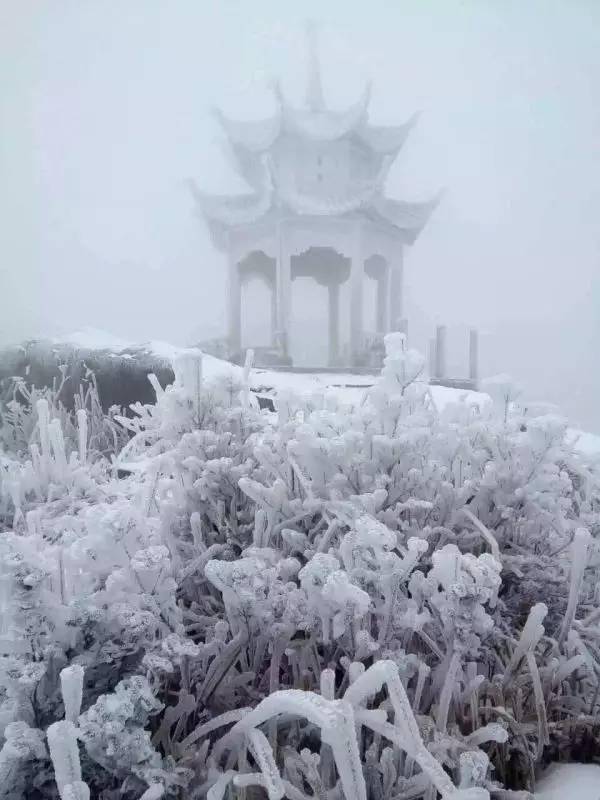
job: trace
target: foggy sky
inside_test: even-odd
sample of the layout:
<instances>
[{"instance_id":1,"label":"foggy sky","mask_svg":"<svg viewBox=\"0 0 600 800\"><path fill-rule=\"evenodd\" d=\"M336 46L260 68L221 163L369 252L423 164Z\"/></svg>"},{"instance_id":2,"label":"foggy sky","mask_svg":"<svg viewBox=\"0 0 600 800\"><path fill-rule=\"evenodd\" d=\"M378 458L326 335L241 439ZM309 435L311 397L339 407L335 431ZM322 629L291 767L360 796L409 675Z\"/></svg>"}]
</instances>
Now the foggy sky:
<instances>
[{"instance_id":1,"label":"foggy sky","mask_svg":"<svg viewBox=\"0 0 600 800\"><path fill-rule=\"evenodd\" d=\"M195 213L185 182L191 176L209 192L245 191L221 151L221 132L210 111L216 105L239 119L264 117L274 110L270 81L278 76L289 99L302 102L305 80L304 24L308 17L319 21L323 80L327 102L336 109L356 100L368 78L374 80L370 119L376 124L399 124L418 109L422 114L389 177L387 193L401 199L426 199L445 186L445 198L406 259L407 309L414 343L421 347L437 322L449 324L453 363L467 344L460 326L480 327L483 371L513 373L532 398L558 402L574 421L600 432L600 383L596 356L600 343L600 3L590 0L474 0L295 2L180 0L0 0L0 343L40 334L59 335L90 325L132 340L162 339L184 344L225 331L224 262ZM318 325L309 349L321 346Z\"/></svg>"}]
</instances>

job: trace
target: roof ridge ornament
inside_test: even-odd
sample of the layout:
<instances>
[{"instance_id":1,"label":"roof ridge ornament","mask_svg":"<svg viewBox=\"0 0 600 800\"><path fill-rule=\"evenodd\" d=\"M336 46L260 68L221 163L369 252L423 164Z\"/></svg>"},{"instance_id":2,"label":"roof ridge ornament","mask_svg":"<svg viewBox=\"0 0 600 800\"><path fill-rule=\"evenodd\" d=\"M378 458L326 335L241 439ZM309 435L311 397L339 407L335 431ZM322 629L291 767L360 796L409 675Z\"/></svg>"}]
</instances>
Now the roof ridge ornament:
<instances>
[{"instance_id":1,"label":"roof ridge ornament","mask_svg":"<svg viewBox=\"0 0 600 800\"><path fill-rule=\"evenodd\" d=\"M308 79L306 95L306 104L309 109L314 112L321 112L325 110L325 104L321 76L318 49L318 25L313 21L307 21L306 26L307 49L308 61Z\"/></svg>"}]
</instances>

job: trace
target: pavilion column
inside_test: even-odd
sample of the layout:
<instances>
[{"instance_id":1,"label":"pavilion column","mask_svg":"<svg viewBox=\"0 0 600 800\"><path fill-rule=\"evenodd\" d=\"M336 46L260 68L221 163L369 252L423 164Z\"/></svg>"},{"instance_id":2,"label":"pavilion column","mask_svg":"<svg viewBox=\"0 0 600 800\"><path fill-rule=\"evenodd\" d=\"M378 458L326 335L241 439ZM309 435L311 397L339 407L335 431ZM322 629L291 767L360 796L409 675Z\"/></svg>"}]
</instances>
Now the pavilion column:
<instances>
[{"instance_id":1,"label":"pavilion column","mask_svg":"<svg viewBox=\"0 0 600 800\"><path fill-rule=\"evenodd\" d=\"M446 326L442 325L438 325L436 329L435 352L435 378L442 379L446 377Z\"/></svg>"},{"instance_id":2,"label":"pavilion column","mask_svg":"<svg viewBox=\"0 0 600 800\"><path fill-rule=\"evenodd\" d=\"M377 333L384 334L389 331L389 323L388 319L389 313L389 267L387 263L381 274L377 279L376 316L376 327Z\"/></svg>"},{"instance_id":3,"label":"pavilion column","mask_svg":"<svg viewBox=\"0 0 600 800\"><path fill-rule=\"evenodd\" d=\"M329 366L337 366L339 359L339 307L340 287L340 283L331 283L328 287L329 315L328 314L329 362Z\"/></svg>"},{"instance_id":4,"label":"pavilion column","mask_svg":"<svg viewBox=\"0 0 600 800\"><path fill-rule=\"evenodd\" d=\"M362 239L362 232L359 226L356 231L352 253L350 284L351 284L350 313L350 348L351 362L353 366L359 366L362 359L363 337L363 290L364 268L362 253L363 246Z\"/></svg>"},{"instance_id":5,"label":"pavilion column","mask_svg":"<svg viewBox=\"0 0 600 800\"><path fill-rule=\"evenodd\" d=\"M284 356L289 356L289 331L291 295L291 256L289 247L288 234L285 225L280 223L278 227L278 250L276 270L276 282L277 328L281 350Z\"/></svg>"},{"instance_id":6,"label":"pavilion column","mask_svg":"<svg viewBox=\"0 0 600 800\"><path fill-rule=\"evenodd\" d=\"M389 301L389 331L398 331L402 329L403 303L403 254L402 245L398 243L390 268Z\"/></svg>"},{"instance_id":7,"label":"pavilion column","mask_svg":"<svg viewBox=\"0 0 600 800\"><path fill-rule=\"evenodd\" d=\"M229 254L228 281L228 336L230 349L232 354L238 354L241 350L241 283L239 265L236 255L230 249Z\"/></svg>"},{"instance_id":8,"label":"pavilion column","mask_svg":"<svg viewBox=\"0 0 600 800\"><path fill-rule=\"evenodd\" d=\"M276 280L270 283L271 299L270 321L271 327L271 347L277 347L277 333L278 329L277 306L277 281Z\"/></svg>"}]
</instances>

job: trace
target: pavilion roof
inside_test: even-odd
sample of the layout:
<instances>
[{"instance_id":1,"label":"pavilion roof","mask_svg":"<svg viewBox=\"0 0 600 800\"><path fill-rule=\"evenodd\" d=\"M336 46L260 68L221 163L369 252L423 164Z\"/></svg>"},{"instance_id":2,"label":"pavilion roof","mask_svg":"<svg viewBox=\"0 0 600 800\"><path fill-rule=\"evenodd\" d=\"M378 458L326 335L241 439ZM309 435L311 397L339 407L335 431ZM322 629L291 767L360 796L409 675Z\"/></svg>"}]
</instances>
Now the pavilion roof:
<instances>
[{"instance_id":1,"label":"pavilion roof","mask_svg":"<svg viewBox=\"0 0 600 800\"><path fill-rule=\"evenodd\" d=\"M221 233L226 229L240 228L274 218L278 213L285 216L286 212L303 216L341 216L358 212L368 219L403 233L409 243L415 241L439 202L440 195L427 202L410 202L394 200L385 196L374 185L369 185L351 195L315 197L301 194L294 189L293 184L287 187L277 186L277 192L271 174L269 181L265 182L261 191L237 196L213 195L202 192L193 184L193 192L199 208L213 229Z\"/></svg>"},{"instance_id":2,"label":"pavilion roof","mask_svg":"<svg viewBox=\"0 0 600 800\"><path fill-rule=\"evenodd\" d=\"M252 193L233 197L205 194L193 184L193 192L198 205L217 237L228 229L241 227L282 214L322 216L342 215L359 212L371 220L403 232L409 243L416 239L438 202L439 196L425 203L409 203L384 197L382 186L388 171L417 120L416 114L400 126L377 126L369 124L368 113L371 89L368 83L358 101L342 111L328 109L325 104L316 49L316 31L309 28L309 74L305 108L297 108L288 103L279 87L275 87L276 110L272 116L262 120L240 121L231 119L218 110L217 116L227 136L230 152L237 168L253 189ZM326 194L302 194L289 171L280 169L272 150L280 137L292 135L308 142L332 142L351 137L372 154L372 174L361 181L355 181L342 195Z\"/></svg>"},{"instance_id":3,"label":"pavilion roof","mask_svg":"<svg viewBox=\"0 0 600 800\"><path fill-rule=\"evenodd\" d=\"M331 142L347 137L355 138L375 155L397 155L415 124L419 115L415 114L403 124L398 126L375 126L368 123L368 107L370 96L369 84L357 102L341 112L328 109L298 109L288 104L278 88L276 93L277 107L274 115L266 119L247 121L233 120L217 109L216 115L232 146L252 154L260 154L268 152L282 134L292 134L309 141L318 142Z\"/></svg>"}]
</instances>

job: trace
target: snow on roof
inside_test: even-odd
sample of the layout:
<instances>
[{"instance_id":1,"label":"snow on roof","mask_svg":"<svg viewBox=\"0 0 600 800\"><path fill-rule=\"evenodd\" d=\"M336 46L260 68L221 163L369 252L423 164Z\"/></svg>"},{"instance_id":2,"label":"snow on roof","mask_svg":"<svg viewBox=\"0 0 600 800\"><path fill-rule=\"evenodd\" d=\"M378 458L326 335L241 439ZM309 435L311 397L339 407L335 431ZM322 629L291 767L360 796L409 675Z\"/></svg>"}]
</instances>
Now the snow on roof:
<instances>
[{"instance_id":1,"label":"snow on roof","mask_svg":"<svg viewBox=\"0 0 600 800\"><path fill-rule=\"evenodd\" d=\"M414 239L420 232L441 200L441 192L431 200L423 202L410 202L394 200L381 194L375 195L372 204L373 211L380 217L387 222L402 230L414 233Z\"/></svg>"},{"instance_id":2,"label":"snow on roof","mask_svg":"<svg viewBox=\"0 0 600 800\"><path fill-rule=\"evenodd\" d=\"M414 202L398 201L385 197L381 192L381 186L393 159L389 156L383 156L379 172L373 179L364 181L354 186L351 191L342 194L317 196L299 192L294 175L288 171L279 169L270 157L265 158L261 184L253 194L230 196L208 194L200 191L194 181L189 182L195 199L202 212L210 222L217 223L226 228L242 226L254 223L266 217L274 206L275 192L283 204L299 215L328 216L339 215L362 210L377 221L383 222L409 234L409 240L413 243L439 202L440 195L427 202Z\"/></svg>"},{"instance_id":3,"label":"snow on roof","mask_svg":"<svg viewBox=\"0 0 600 800\"><path fill-rule=\"evenodd\" d=\"M257 221L267 214L272 204L272 192L266 191L245 195L232 196L214 195L199 192L195 193L195 198L201 209L208 219L221 223L226 226L231 227L249 224Z\"/></svg>"},{"instance_id":4,"label":"snow on roof","mask_svg":"<svg viewBox=\"0 0 600 800\"><path fill-rule=\"evenodd\" d=\"M280 105L282 117L282 130L296 134L305 139L321 142L326 141L336 141L353 132L361 129L366 122L370 97L370 85L367 86L358 101L347 109L342 111L335 111L327 109L314 110L309 108L305 109L297 109L286 103L284 98L280 95Z\"/></svg>"},{"instance_id":5,"label":"snow on roof","mask_svg":"<svg viewBox=\"0 0 600 800\"><path fill-rule=\"evenodd\" d=\"M225 116L221 110L217 109L215 113L228 138L233 145L243 148L253 153L262 153L269 150L279 135L281 128L281 114L279 113L268 119L248 121L236 121Z\"/></svg>"},{"instance_id":6,"label":"snow on roof","mask_svg":"<svg viewBox=\"0 0 600 800\"><path fill-rule=\"evenodd\" d=\"M415 113L408 121L401 125L397 126L376 126L365 124L356 132L360 140L370 149L374 152L380 154L391 154L396 155L402 147L418 118L418 113Z\"/></svg>"},{"instance_id":7,"label":"snow on roof","mask_svg":"<svg viewBox=\"0 0 600 800\"><path fill-rule=\"evenodd\" d=\"M415 124L418 118L417 112L401 125L395 126L376 126L368 123L368 105L371 87L367 86L360 99L346 110L338 111L327 109L316 110L310 109L297 109L286 103L281 94L278 95L278 106L275 114L271 117L259 120L235 120L227 116L218 108L215 112L218 120L231 144L248 152L257 155L269 151L282 133L290 133L311 141L318 142L336 141L348 136L356 136L360 142L376 154L390 154L397 155Z\"/></svg>"},{"instance_id":8,"label":"snow on roof","mask_svg":"<svg viewBox=\"0 0 600 800\"><path fill-rule=\"evenodd\" d=\"M309 71L305 108L297 108L287 102L279 85L275 84L276 109L274 115L266 119L243 121L231 119L218 109L216 115L227 136L229 149L239 172L255 190L253 194L234 197L207 195L193 188L198 205L207 219L215 242L220 247L225 247L228 228L253 224L263 219L279 200L297 215L337 216L362 209L368 209L377 222L393 226L408 233L407 241L413 244L437 203L399 203L382 196L383 183L391 165L417 119L416 114L401 126L375 126L368 123L368 113L372 85L368 83L358 101L346 109L338 111L327 108L324 101L316 42L316 30L309 25L307 29L309 50ZM295 170L284 164L283 175L279 177L273 162L269 166L268 159L277 155L276 144L282 136L295 137L307 143L335 142L345 138L352 138L370 152L370 177L358 182L354 181L335 196L313 192L305 194L298 191ZM350 157L365 159L363 153L359 156L352 150ZM369 208L374 197L379 197L374 208ZM294 148L283 149L294 157Z\"/></svg>"}]
</instances>

